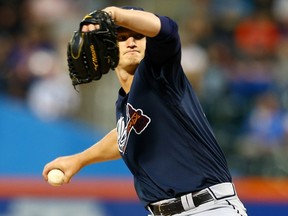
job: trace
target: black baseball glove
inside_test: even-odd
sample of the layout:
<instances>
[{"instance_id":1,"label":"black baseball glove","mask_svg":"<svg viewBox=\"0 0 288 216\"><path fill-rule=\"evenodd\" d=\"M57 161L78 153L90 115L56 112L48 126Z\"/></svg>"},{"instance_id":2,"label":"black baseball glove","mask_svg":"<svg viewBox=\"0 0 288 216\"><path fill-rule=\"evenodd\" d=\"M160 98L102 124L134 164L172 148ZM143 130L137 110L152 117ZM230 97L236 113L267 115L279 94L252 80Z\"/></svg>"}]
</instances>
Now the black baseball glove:
<instances>
[{"instance_id":1,"label":"black baseball glove","mask_svg":"<svg viewBox=\"0 0 288 216\"><path fill-rule=\"evenodd\" d=\"M100 10L97 10L85 16L81 22L79 30L74 32L73 36L68 44L67 54L67 58L70 76L73 86L80 84L92 82L90 81L94 80L98 80L111 69L115 69L118 63L119 59L119 51L118 44L116 39L117 35L116 29L113 21L108 13ZM93 31L85 32L81 31L83 25L87 25L88 24L99 24L99 29Z\"/></svg>"}]
</instances>

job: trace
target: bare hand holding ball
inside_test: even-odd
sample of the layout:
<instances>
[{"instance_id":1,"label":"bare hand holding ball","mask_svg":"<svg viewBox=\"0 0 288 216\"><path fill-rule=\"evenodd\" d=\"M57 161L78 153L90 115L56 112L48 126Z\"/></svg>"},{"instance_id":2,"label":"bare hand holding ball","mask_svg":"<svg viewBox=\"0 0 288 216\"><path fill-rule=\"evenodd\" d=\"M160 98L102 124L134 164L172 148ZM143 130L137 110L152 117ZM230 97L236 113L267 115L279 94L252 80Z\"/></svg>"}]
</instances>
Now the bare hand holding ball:
<instances>
[{"instance_id":1,"label":"bare hand holding ball","mask_svg":"<svg viewBox=\"0 0 288 216\"><path fill-rule=\"evenodd\" d=\"M64 182L64 174L61 170L57 169L55 169L51 170L48 174L48 183L53 186L59 186L63 184Z\"/></svg>"}]
</instances>

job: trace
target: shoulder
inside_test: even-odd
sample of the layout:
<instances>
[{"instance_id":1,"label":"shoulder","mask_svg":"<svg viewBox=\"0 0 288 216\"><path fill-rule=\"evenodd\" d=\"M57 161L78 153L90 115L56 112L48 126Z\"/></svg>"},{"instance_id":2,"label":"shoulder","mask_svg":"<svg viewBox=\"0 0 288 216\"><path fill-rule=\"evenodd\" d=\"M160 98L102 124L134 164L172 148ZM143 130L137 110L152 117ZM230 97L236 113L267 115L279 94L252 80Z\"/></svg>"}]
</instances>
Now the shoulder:
<instances>
[{"instance_id":1,"label":"shoulder","mask_svg":"<svg viewBox=\"0 0 288 216\"><path fill-rule=\"evenodd\" d=\"M151 38L149 37L147 38L146 51L145 58L147 59L148 58L152 64L159 66L163 65L165 63L171 58L179 60L181 58L175 58L175 56L179 56L180 57L181 50L181 46L180 39L178 32L178 26L176 22L170 18L165 16L159 16L161 23L161 27L160 31L157 36Z\"/></svg>"},{"instance_id":2,"label":"shoulder","mask_svg":"<svg viewBox=\"0 0 288 216\"><path fill-rule=\"evenodd\" d=\"M155 37L153 38L157 40L169 37L171 40L174 37L178 38L178 26L176 22L172 19L166 16L158 16L160 20L161 24L161 28L159 34Z\"/></svg>"}]
</instances>

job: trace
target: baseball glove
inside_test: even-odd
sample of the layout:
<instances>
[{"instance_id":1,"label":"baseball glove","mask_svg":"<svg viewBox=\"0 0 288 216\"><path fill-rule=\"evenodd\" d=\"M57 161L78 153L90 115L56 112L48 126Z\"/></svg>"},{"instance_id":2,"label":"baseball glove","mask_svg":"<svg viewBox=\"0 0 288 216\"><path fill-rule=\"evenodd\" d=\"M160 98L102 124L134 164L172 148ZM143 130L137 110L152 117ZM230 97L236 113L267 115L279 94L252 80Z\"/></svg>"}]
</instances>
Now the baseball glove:
<instances>
[{"instance_id":1,"label":"baseball glove","mask_svg":"<svg viewBox=\"0 0 288 216\"><path fill-rule=\"evenodd\" d=\"M99 80L102 76L104 74L108 73L110 69L114 70L118 63L119 59L119 51L118 44L116 39L117 35L116 29L113 21L108 13L100 10L97 10L85 16L81 22L79 30L74 32L73 36L68 44L67 53L67 57L69 72L72 83L74 87L79 84L88 83L94 80ZM99 29L92 31L86 32L82 32L83 25L87 25L89 24L99 25Z\"/></svg>"}]
</instances>

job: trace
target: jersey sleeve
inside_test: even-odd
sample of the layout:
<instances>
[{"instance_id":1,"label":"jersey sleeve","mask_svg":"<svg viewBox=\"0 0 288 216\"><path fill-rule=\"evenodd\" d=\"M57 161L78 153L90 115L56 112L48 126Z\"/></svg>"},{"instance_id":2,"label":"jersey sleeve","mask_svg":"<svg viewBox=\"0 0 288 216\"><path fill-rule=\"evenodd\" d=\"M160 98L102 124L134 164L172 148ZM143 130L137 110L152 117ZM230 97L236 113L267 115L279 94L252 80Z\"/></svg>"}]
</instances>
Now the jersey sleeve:
<instances>
[{"instance_id":1,"label":"jersey sleeve","mask_svg":"<svg viewBox=\"0 0 288 216\"><path fill-rule=\"evenodd\" d=\"M178 34L178 26L173 20L168 17L163 16L159 16L159 18L161 22L161 27L160 31L157 36L156 36L152 38L147 38L146 53L145 55L149 60L152 65L161 67L165 62L169 61L169 59L174 58L176 57L180 59L181 48L179 35Z\"/></svg>"},{"instance_id":2,"label":"jersey sleeve","mask_svg":"<svg viewBox=\"0 0 288 216\"><path fill-rule=\"evenodd\" d=\"M147 38L146 51L144 61L140 64L139 69L139 73L141 77L149 83L151 87L170 103L178 103L180 102L186 87L187 82L183 70L181 66L181 47L180 38L178 32L178 25L173 20L168 17L163 16L159 16L161 23L161 27L160 31L157 36L151 38Z\"/></svg>"}]
</instances>

